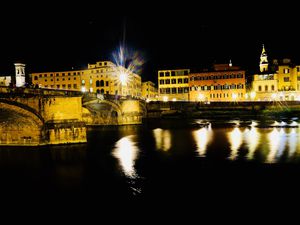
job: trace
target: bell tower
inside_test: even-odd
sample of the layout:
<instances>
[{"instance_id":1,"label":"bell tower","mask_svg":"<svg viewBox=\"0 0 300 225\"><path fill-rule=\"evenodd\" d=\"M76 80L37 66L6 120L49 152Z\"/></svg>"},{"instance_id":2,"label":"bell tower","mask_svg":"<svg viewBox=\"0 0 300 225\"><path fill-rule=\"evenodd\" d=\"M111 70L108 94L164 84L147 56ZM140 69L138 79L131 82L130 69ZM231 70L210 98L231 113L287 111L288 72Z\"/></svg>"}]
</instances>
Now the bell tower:
<instances>
[{"instance_id":1,"label":"bell tower","mask_svg":"<svg viewBox=\"0 0 300 225\"><path fill-rule=\"evenodd\" d=\"M268 71L268 61L267 56L264 45L263 44L262 54L261 52L260 61L260 65L259 63L260 68L260 72Z\"/></svg>"},{"instance_id":2,"label":"bell tower","mask_svg":"<svg viewBox=\"0 0 300 225\"><path fill-rule=\"evenodd\" d=\"M15 73L16 83L16 87L23 87L25 84L25 64L20 63L16 63L14 64L15 66Z\"/></svg>"}]
</instances>

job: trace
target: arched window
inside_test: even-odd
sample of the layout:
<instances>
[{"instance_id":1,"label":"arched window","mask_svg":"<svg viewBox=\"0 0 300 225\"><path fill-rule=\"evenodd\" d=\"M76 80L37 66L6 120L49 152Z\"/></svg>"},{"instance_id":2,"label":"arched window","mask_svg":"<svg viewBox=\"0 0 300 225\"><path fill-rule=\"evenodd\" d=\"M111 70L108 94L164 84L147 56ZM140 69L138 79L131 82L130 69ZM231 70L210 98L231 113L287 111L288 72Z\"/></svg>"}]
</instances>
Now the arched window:
<instances>
[{"instance_id":1,"label":"arched window","mask_svg":"<svg viewBox=\"0 0 300 225\"><path fill-rule=\"evenodd\" d=\"M104 94L104 89L101 89L100 93L103 94Z\"/></svg>"},{"instance_id":2,"label":"arched window","mask_svg":"<svg viewBox=\"0 0 300 225\"><path fill-rule=\"evenodd\" d=\"M260 86L258 86L258 91L262 91L262 87Z\"/></svg>"},{"instance_id":3,"label":"arched window","mask_svg":"<svg viewBox=\"0 0 300 225\"><path fill-rule=\"evenodd\" d=\"M100 94L100 90L98 88L96 92L98 93L96 94Z\"/></svg>"},{"instance_id":4,"label":"arched window","mask_svg":"<svg viewBox=\"0 0 300 225\"><path fill-rule=\"evenodd\" d=\"M268 91L268 87L269 86L265 85L265 91Z\"/></svg>"},{"instance_id":5,"label":"arched window","mask_svg":"<svg viewBox=\"0 0 300 225\"><path fill-rule=\"evenodd\" d=\"M96 87L99 87L100 85L100 83L98 79L96 82Z\"/></svg>"},{"instance_id":6,"label":"arched window","mask_svg":"<svg viewBox=\"0 0 300 225\"><path fill-rule=\"evenodd\" d=\"M104 81L102 79L100 82L100 87L103 87L104 85Z\"/></svg>"},{"instance_id":7,"label":"arched window","mask_svg":"<svg viewBox=\"0 0 300 225\"><path fill-rule=\"evenodd\" d=\"M272 91L276 90L275 89L274 85L272 85L271 88Z\"/></svg>"}]
</instances>

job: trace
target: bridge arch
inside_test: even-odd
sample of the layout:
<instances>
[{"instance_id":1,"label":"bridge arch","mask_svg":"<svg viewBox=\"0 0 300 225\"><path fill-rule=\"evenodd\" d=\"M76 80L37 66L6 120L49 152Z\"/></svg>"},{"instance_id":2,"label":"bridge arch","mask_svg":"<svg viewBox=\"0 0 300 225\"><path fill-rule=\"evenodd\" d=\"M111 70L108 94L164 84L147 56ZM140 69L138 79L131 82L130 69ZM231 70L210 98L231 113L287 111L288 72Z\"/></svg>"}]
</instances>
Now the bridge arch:
<instances>
[{"instance_id":1,"label":"bridge arch","mask_svg":"<svg viewBox=\"0 0 300 225\"><path fill-rule=\"evenodd\" d=\"M38 145L43 142L43 138L45 137L44 132L44 121L38 115L27 108L19 105L14 102L14 104L9 104L8 102L4 102L0 100L0 120L1 124L0 129L0 145Z\"/></svg>"},{"instance_id":2,"label":"bridge arch","mask_svg":"<svg viewBox=\"0 0 300 225\"><path fill-rule=\"evenodd\" d=\"M83 114L83 118L87 124L100 125L112 124L116 125L121 123L120 122L122 118L122 111L121 106L117 103L113 101L112 101L96 99L94 100L83 103L83 107L87 109Z\"/></svg>"}]
</instances>

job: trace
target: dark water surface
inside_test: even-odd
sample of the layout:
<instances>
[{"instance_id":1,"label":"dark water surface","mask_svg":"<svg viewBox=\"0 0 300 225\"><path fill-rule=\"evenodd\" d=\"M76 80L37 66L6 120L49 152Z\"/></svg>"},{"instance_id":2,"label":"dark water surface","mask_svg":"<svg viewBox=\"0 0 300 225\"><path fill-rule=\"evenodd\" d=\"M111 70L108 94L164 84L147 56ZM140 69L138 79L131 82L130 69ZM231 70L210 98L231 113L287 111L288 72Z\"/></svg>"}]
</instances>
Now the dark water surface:
<instances>
[{"instance_id":1,"label":"dark water surface","mask_svg":"<svg viewBox=\"0 0 300 225\"><path fill-rule=\"evenodd\" d=\"M293 198L297 196L300 190L299 180L300 176L300 128L297 127L299 122L297 118L280 120L258 121L242 121L238 120L224 121L179 120L147 121L142 125L136 126L102 127L88 129L88 144L37 147L0 147L0 174L2 199L15 202L24 201L37 201L41 204L51 200L59 205L67 202L75 205L79 202L93 203L100 206L105 202L120 202L130 200L143 200L160 201L164 199L200 199L209 198L209 202L213 204L220 201L263 199L267 201L282 196Z\"/></svg>"}]
</instances>

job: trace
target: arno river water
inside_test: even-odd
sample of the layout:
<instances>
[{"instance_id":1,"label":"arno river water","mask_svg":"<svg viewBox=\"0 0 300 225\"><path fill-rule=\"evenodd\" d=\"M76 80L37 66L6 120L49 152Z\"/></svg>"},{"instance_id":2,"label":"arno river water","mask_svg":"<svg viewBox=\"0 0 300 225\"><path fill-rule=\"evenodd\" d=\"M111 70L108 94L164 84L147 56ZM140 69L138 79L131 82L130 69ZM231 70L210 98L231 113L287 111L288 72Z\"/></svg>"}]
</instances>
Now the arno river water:
<instances>
[{"instance_id":1,"label":"arno river water","mask_svg":"<svg viewBox=\"0 0 300 225\"><path fill-rule=\"evenodd\" d=\"M0 191L8 196L22 196L30 195L36 198L48 196L67 196L73 199L82 198L92 199L99 201L106 199L122 200L139 199L148 199L165 196L172 198L178 196L204 196L208 193L214 193L220 197L236 195L237 191L244 190L243 196L249 196L253 190L259 190L268 196L268 192L282 184L286 185L284 191L292 193L300 188L296 181L300 178L300 131L298 118L259 121L255 120L181 120L177 119L145 121L144 125L111 127L97 127L88 129L88 144L65 145L42 147L0 147L0 174L1 184Z\"/></svg>"}]
</instances>

